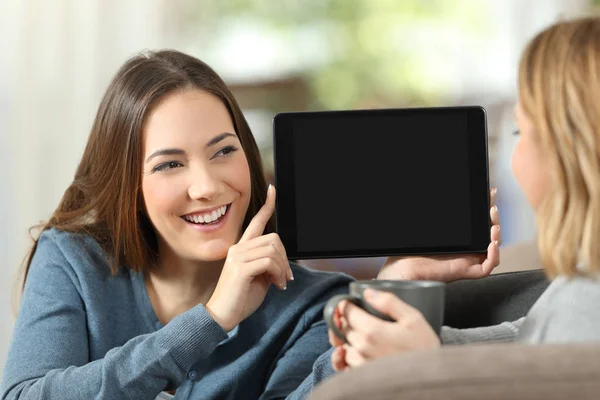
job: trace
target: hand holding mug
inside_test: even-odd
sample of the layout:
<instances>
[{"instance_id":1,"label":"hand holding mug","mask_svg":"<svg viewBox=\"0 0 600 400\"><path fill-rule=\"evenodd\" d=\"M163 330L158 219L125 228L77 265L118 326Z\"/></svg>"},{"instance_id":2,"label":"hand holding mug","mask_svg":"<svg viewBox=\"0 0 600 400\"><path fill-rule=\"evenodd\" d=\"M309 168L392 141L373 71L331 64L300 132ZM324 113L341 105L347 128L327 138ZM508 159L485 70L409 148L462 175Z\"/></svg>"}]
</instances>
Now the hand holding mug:
<instances>
[{"instance_id":1,"label":"hand holding mug","mask_svg":"<svg viewBox=\"0 0 600 400\"><path fill-rule=\"evenodd\" d=\"M327 304L324 311L324 317L329 326L329 335L331 344L336 347L332 356L333 369L340 370L360 365L369 359L411 350L431 348L440 346L439 334L443 320L445 284L440 282L414 281L378 281L374 280L350 283L350 295L334 296Z\"/></svg>"}]
</instances>

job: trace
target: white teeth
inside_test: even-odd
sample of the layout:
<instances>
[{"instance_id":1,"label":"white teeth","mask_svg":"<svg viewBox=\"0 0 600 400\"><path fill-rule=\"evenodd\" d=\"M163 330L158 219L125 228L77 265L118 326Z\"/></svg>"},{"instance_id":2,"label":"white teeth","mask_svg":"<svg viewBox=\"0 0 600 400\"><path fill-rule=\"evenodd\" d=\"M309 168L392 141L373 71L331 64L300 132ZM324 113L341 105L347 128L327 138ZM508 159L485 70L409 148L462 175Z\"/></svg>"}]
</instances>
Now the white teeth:
<instances>
[{"instance_id":1,"label":"white teeth","mask_svg":"<svg viewBox=\"0 0 600 400\"><path fill-rule=\"evenodd\" d=\"M192 215L187 215L183 217L188 221L195 223L209 223L213 222L221 217L225 214L227 210L227 206L223 206L209 213L204 214L200 215L198 214Z\"/></svg>"}]
</instances>

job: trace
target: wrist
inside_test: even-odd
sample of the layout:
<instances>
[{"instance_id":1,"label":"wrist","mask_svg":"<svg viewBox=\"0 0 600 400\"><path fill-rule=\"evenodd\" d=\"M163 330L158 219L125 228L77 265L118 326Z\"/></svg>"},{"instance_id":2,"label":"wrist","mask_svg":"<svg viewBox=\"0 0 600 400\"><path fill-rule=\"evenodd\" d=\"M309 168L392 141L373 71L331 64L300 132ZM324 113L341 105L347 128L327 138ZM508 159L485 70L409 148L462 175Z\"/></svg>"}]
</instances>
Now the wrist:
<instances>
[{"instance_id":1,"label":"wrist","mask_svg":"<svg viewBox=\"0 0 600 400\"><path fill-rule=\"evenodd\" d=\"M209 301L205 306L205 310L206 309L208 313L215 322L220 325L222 329L226 332L230 332L236 325L236 324L226 320L226 319L221 317L218 312L216 312L213 306L212 306Z\"/></svg>"}]
</instances>

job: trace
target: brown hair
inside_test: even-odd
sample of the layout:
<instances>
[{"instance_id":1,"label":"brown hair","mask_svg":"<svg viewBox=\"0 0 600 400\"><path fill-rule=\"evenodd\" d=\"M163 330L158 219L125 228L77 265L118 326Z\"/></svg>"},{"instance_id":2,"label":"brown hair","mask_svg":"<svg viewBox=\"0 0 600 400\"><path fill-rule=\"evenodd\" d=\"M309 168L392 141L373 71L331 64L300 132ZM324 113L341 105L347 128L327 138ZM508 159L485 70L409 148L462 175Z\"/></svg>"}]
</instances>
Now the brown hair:
<instances>
[{"instance_id":1,"label":"brown hair","mask_svg":"<svg viewBox=\"0 0 600 400\"><path fill-rule=\"evenodd\" d=\"M553 277L557 275L594 274L600 271L600 247L597 242L600 235L600 108L597 103L600 96L600 18L588 17L570 21L560 22L546 29L533 38L523 53L519 70L519 93L524 112L531 120L535 129L536 138L550 165L552 179L551 188L536 211L536 220L538 227L538 244L543 263L549 276Z\"/></svg>"},{"instance_id":2,"label":"brown hair","mask_svg":"<svg viewBox=\"0 0 600 400\"><path fill-rule=\"evenodd\" d=\"M267 188L258 147L239 106L224 82L208 65L193 57L173 50L142 53L128 60L119 70L108 87L100 105L85 149L73 180L49 221L41 226L43 231L52 228L72 232L86 233L96 239L110 257L112 274L116 273L121 266L137 271L143 271L153 265L158 251L156 234L144 209L141 190L142 158L142 131L144 123L152 108L167 96L178 91L192 88L205 91L219 98L228 110L249 165L252 191L249 207L243 223L244 229L265 201ZM37 238L26 261L23 280L23 286L37 246ZM272 219L267 226L265 232L274 232L274 224Z\"/></svg>"}]
</instances>

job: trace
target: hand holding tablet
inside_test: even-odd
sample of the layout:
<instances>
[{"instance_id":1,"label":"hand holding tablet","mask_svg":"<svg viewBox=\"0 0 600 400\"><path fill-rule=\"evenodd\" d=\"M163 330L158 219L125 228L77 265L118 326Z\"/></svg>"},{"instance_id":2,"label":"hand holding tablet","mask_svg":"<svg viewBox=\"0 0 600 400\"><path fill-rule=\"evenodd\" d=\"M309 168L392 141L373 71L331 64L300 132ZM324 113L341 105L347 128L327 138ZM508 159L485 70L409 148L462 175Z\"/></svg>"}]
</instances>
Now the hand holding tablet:
<instances>
[{"instance_id":1,"label":"hand holding tablet","mask_svg":"<svg viewBox=\"0 0 600 400\"><path fill-rule=\"evenodd\" d=\"M490 243L489 192L486 115L482 107L429 108L289 113L278 114L274 119L275 177L278 189L277 210L277 230L290 258L318 258L485 252Z\"/></svg>"}]
</instances>

